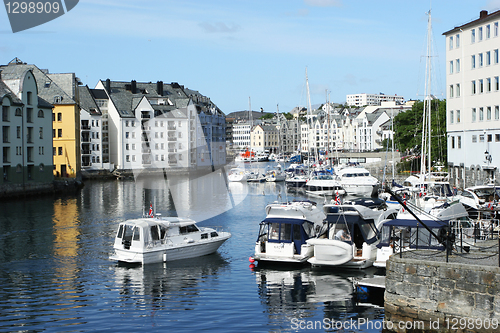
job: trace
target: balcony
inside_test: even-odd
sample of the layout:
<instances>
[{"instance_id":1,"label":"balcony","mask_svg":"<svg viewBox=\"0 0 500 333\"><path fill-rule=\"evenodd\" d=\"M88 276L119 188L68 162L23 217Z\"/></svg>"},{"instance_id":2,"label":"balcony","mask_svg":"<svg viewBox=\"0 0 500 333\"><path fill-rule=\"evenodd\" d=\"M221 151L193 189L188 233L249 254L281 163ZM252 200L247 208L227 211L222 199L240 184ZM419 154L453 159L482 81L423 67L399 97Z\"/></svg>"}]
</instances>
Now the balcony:
<instances>
[{"instance_id":1,"label":"balcony","mask_svg":"<svg viewBox=\"0 0 500 333\"><path fill-rule=\"evenodd\" d=\"M82 137L81 140L82 144L84 142L88 143L91 142L91 138L86 136Z\"/></svg>"}]
</instances>

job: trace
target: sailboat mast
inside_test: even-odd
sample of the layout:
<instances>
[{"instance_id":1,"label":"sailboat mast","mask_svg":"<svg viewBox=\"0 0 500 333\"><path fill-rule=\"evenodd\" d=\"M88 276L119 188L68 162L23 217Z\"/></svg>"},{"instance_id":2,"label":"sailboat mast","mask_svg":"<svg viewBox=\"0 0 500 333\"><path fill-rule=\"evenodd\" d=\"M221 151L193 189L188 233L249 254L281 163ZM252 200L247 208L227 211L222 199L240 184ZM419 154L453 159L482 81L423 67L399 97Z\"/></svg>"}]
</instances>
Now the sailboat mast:
<instances>
[{"instance_id":1,"label":"sailboat mast","mask_svg":"<svg viewBox=\"0 0 500 333\"><path fill-rule=\"evenodd\" d=\"M431 20L431 12L429 9L428 15L427 44L426 67L426 73L424 102L423 119L422 137L421 156L421 175L424 176L426 172L426 159L427 161L427 171L430 172L432 160L431 159L431 31L432 27Z\"/></svg>"},{"instance_id":2,"label":"sailboat mast","mask_svg":"<svg viewBox=\"0 0 500 333\"><path fill-rule=\"evenodd\" d=\"M308 121L307 119L308 125L308 152L310 151L311 141L311 130L312 132L311 125L311 108L310 93L308 79L307 66L306 69L306 87L308 103L308 109L307 107L308 117ZM309 159L308 158L308 163L310 163Z\"/></svg>"}]
</instances>

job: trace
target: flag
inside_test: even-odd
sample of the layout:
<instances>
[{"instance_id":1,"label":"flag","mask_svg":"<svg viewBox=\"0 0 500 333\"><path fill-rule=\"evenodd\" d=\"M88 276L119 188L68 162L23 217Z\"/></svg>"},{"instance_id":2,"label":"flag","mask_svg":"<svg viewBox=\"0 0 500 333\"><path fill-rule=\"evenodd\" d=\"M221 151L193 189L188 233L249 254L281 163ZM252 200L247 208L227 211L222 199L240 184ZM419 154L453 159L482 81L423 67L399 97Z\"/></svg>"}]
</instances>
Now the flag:
<instances>
[{"instance_id":1,"label":"flag","mask_svg":"<svg viewBox=\"0 0 500 333\"><path fill-rule=\"evenodd\" d=\"M335 195L335 205L339 205L341 204L341 200L339 195L338 192L338 190Z\"/></svg>"},{"instance_id":2,"label":"flag","mask_svg":"<svg viewBox=\"0 0 500 333\"><path fill-rule=\"evenodd\" d=\"M148 216L152 218L153 216L154 218L153 213L153 207L151 203L150 206Z\"/></svg>"}]
</instances>

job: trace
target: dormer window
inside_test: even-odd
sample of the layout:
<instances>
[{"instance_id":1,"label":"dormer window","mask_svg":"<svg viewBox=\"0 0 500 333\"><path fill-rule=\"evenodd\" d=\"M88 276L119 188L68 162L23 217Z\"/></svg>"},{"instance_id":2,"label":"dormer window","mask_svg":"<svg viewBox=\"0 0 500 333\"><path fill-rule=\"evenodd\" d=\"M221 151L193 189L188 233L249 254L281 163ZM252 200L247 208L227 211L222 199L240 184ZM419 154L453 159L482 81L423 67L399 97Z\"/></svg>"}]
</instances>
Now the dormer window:
<instances>
[{"instance_id":1,"label":"dormer window","mask_svg":"<svg viewBox=\"0 0 500 333\"><path fill-rule=\"evenodd\" d=\"M63 99L63 97L61 96L54 96L54 103L61 103Z\"/></svg>"}]
</instances>

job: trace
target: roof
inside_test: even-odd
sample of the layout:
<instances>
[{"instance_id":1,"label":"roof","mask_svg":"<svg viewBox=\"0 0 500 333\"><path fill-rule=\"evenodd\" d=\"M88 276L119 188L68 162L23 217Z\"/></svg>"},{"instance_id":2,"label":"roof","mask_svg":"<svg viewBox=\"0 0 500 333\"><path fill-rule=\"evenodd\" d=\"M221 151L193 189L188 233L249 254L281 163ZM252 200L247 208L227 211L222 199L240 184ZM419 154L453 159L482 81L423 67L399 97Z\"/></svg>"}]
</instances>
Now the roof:
<instances>
[{"instance_id":1,"label":"roof","mask_svg":"<svg viewBox=\"0 0 500 333\"><path fill-rule=\"evenodd\" d=\"M2 100L5 95L10 96L10 98L13 104L21 104L22 106L22 101L19 99L15 93L11 91L9 87L0 79L0 105L2 102Z\"/></svg>"},{"instance_id":2,"label":"roof","mask_svg":"<svg viewBox=\"0 0 500 333\"><path fill-rule=\"evenodd\" d=\"M458 31L461 29L467 28L469 27L478 25L484 22L488 22L497 18L500 17L500 10L494 12L490 14L485 10L481 10L483 11L480 11L480 17L477 19L467 23L460 26L457 26L450 30L443 33L443 35L447 35Z\"/></svg>"},{"instance_id":3,"label":"roof","mask_svg":"<svg viewBox=\"0 0 500 333\"><path fill-rule=\"evenodd\" d=\"M101 111L96 103L91 91L87 85L85 86L79 86L78 89L79 101L79 105L81 109L91 114L92 115L102 115Z\"/></svg>"},{"instance_id":4,"label":"roof","mask_svg":"<svg viewBox=\"0 0 500 333\"><path fill-rule=\"evenodd\" d=\"M1 76L2 80L6 81L9 80L20 80L26 71L31 70L36 80L38 91L38 96L55 105L59 105L76 104L76 103L73 97L74 95L73 89L67 86L67 82L72 78L74 79L74 73L62 74L57 74L53 76L65 89L59 86L46 72L41 70L37 66L20 62L10 62L8 65L0 66ZM60 98L56 100L53 98L58 95ZM68 88L68 93L64 90Z\"/></svg>"},{"instance_id":5,"label":"roof","mask_svg":"<svg viewBox=\"0 0 500 333\"><path fill-rule=\"evenodd\" d=\"M423 222L421 223L414 219L394 219L384 222L383 226L399 226L424 228L425 227L421 224L424 223L427 227L432 228L442 228L448 225L447 221L424 220L420 220Z\"/></svg>"}]
</instances>

